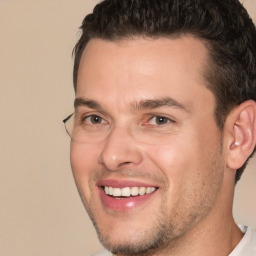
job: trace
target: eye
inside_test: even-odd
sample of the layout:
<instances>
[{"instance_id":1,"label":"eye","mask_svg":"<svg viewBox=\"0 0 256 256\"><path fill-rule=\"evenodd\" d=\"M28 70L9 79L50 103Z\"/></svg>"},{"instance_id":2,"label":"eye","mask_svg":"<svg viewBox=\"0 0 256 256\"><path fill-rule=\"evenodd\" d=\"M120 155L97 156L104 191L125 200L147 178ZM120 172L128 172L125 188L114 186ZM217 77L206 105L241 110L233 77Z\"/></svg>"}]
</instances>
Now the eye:
<instances>
[{"instance_id":1,"label":"eye","mask_svg":"<svg viewBox=\"0 0 256 256\"><path fill-rule=\"evenodd\" d=\"M91 115L86 117L85 116L84 121L90 124L105 124L108 122L101 117L97 115Z\"/></svg>"},{"instance_id":2,"label":"eye","mask_svg":"<svg viewBox=\"0 0 256 256\"><path fill-rule=\"evenodd\" d=\"M163 125L171 122L173 121L169 119L169 118L161 116L155 116L151 118L148 123L152 125Z\"/></svg>"}]
</instances>

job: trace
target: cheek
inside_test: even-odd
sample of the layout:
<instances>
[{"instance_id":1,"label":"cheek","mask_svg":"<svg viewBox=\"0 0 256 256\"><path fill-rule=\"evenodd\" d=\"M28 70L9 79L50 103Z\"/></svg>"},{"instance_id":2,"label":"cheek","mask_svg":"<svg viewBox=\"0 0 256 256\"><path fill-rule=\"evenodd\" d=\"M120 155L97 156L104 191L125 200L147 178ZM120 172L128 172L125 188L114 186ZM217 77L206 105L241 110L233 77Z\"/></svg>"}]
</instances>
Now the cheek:
<instances>
[{"instance_id":1,"label":"cheek","mask_svg":"<svg viewBox=\"0 0 256 256\"><path fill-rule=\"evenodd\" d=\"M191 185L195 187L198 182L203 182L202 180L203 170L207 168L205 163L205 159L207 154L200 143L198 139L192 139L197 137L195 136L189 138L184 136L181 138L174 139L172 144L155 146L150 149L148 155L151 160L168 180L168 185L171 193L177 193L174 191L180 191L186 187L188 189L192 189ZM209 155L208 158L209 161Z\"/></svg>"},{"instance_id":2,"label":"cheek","mask_svg":"<svg viewBox=\"0 0 256 256\"><path fill-rule=\"evenodd\" d=\"M88 173L98 161L98 155L99 149L98 151L95 145L82 144L76 143L71 143L70 152L70 156L72 169L75 174L82 175Z\"/></svg>"},{"instance_id":3,"label":"cheek","mask_svg":"<svg viewBox=\"0 0 256 256\"><path fill-rule=\"evenodd\" d=\"M84 193L87 194L89 193L89 186L90 178L92 173L97 167L98 159L98 155L97 150L94 145L81 144L77 143L71 143L70 153L71 165L75 181L79 190Z\"/></svg>"},{"instance_id":4,"label":"cheek","mask_svg":"<svg viewBox=\"0 0 256 256\"><path fill-rule=\"evenodd\" d=\"M174 193L174 191L180 190L184 186L184 182L190 178L186 177L191 173L192 163L190 158L192 154L191 153L188 148L184 147L181 143L173 143L170 145L160 145L150 149L148 155L151 160L154 164L159 170L168 182L167 186L170 193Z\"/></svg>"},{"instance_id":5,"label":"cheek","mask_svg":"<svg viewBox=\"0 0 256 256\"><path fill-rule=\"evenodd\" d=\"M170 172L171 173L175 172L178 169L182 169L189 163L191 163L191 153L189 147L178 142L173 142L172 144L168 144L164 145L154 146L154 148L150 149L150 157L154 162L161 170L167 174Z\"/></svg>"}]
</instances>

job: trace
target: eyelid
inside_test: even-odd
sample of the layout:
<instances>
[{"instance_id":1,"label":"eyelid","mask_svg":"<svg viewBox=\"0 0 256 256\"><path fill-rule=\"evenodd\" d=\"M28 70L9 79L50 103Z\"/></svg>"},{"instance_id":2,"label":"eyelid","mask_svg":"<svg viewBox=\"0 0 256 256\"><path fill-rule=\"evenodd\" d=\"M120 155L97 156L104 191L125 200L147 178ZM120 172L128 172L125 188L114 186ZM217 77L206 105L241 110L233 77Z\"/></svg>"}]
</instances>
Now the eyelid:
<instances>
[{"instance_id":1,"label":"eyelid","mask_svg":"<svg viewBox=\"0 0 256 256\"><path fill-rule=\"evenodd\" d=\"M154 126L162 126L167 125L171 123L175 123L175 122L174 118L169 117L169 116L167 117L166 115L156 114L155 115L151 115L147 122L146 123L146 124ZM152 119L153 119L155 118L164 118L168 120L168 122L161 125L159 124L152 124L150 123Z\"/></svg>"},{"instance_id":2,"label":"eyelid","mask_svg":"<svg viewBox=\"0 0 256 256\"><path fill-rule=\"evenodd\" d=\"M104 113L100 113L99 111L91 109L85 109L87 110L81 109L77 109L76 113L75 114L77 118L78 121L79 119L79 122L83 122L86 118L93 116L97 116L101 118L107 122L108 124L108 118Z\"/></svg>"},{"instance_id":3,"label":"eyelid","mask_svg":"<svg viewBox=\"0 0 256 256\"><path fill-rule=\"evenodd\" d=\"M108 124L108 120L107 122L106 119L99 115L93 114L89 114L91 115L86 115L81 119L84 121L89 118L94 116L97 117L101 118L103 120L101 121L105 121L97 124ZM91 120L89 123L92 124ZM94 123L93 125L95 125Z\"/></svg>"}]
</instances>

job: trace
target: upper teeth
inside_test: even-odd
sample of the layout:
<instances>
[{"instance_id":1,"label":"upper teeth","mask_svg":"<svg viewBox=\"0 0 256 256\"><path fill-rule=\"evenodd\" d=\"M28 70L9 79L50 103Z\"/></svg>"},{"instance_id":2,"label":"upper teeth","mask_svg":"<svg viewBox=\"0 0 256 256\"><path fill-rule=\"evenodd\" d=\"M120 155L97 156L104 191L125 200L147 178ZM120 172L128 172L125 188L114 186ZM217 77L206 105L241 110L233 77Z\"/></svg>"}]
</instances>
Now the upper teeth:
<instances>
[{"instance_id":1,"label":"upper teeth","mask_svg":"<svg viewBox=\"0 0 256 256\"><path fill-rule=\"evenodd\" d=\"M156 188L154 187L133 187L117 188L109 187L105 186L104 188L105 194L110 195L112 195L118 197L122 196L126 197L142 195L148 194L156 190Z\"/></svg>"}]
</instances>

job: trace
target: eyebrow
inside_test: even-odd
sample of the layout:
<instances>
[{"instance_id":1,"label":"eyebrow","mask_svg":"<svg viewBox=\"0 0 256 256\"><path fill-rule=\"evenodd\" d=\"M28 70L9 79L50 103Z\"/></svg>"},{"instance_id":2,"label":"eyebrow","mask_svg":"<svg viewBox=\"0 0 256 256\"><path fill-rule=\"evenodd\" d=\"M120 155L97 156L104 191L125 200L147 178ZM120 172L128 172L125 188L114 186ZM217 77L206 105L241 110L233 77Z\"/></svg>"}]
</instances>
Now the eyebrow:
<instances>
[{"instance_id":1,"label":"eyebrow","mask_svg":"<svg viewBox=\"0 0 256 256\"><path fill-rule=\"evenodd\" d=\"M131 108L133 111L137 111L149 109L154 109L162 107L174 107L174 108L182 110L186 112L190 112L188 108L184 105L180 103L172 98L168 97L164 97L166 98L154 99L149 99L141 100L138 102L134 101L136 102L131 103ZM97 101L85 98L76 98L74 102L74 107L77 108L80 106L84 106L87 107L101 111L103 111L103 109L99 103Z\"/></svg>"},{"instance_id":2,"label":"eyebrow","mask_svg":"<svg viewBox=\"0 0 256 256\"><path fill-rule=\"evenodd\" d=\"M97 102L93 100L84 98L76 98L74 102L74 107L77 108L80 106L83 106L88 107L94 109L102 110L102 109L101 105Z\"/></svg>"},{"instance_id":3,"label":"eyebrow","mask_svg":"<svg viewBox=\"0 0 256 256\"><path fill-rule=\"evenodd\" d=\"M168 97L164 97L166 98L154 99L150 99L142 100L138 102L134 102L131 106L133 107L131 108L135 110L154 109L162 107L174 107L174 108L182 110L186 112L190 112L188 108L184 105L180 103L172 98Z\"/></svg>"}]
</instances>

